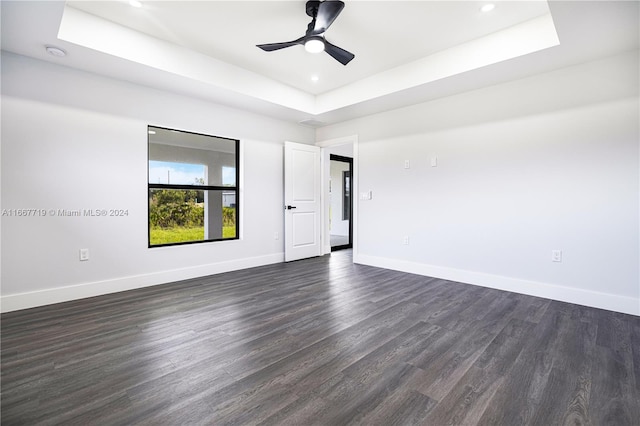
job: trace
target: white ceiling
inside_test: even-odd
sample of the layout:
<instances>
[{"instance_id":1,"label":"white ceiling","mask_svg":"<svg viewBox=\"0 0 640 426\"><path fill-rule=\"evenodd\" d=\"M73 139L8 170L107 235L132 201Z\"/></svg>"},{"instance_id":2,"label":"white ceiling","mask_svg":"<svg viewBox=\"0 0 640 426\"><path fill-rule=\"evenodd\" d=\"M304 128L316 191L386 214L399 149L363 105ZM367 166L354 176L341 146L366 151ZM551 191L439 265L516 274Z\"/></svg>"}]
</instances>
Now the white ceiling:
<instances>
[{"instance_id":1,"label":"white ceiling","mask_svg":"<svg viewBox=\"0 0 640 426\"><path fill-rule=\"evenodd\" d=\"M586 1L494 1L496 8L487 14L478 9L488 1L347 1L343 11L325 35L329 41L354 53L357 57L345 67L326 54L311 54L297 46L274 52L263 52L255 44L294 40L303 35L310 18L305 13L305 1L143 1L143 8L133 8L125 1L10 1L2 0L2 49L72 67L298 122L309 119L328 124L461 92L638 48L638 1ZM69 53L63 59L45 53L44 45L57 45ZM311 81L312 74L320 77L318 82Z\"/></svg>"},{"instance_id":2,"label":"white ceiling","mask_svg":"<svg viewBox=\"0 0 640 426\"><path fill-rule=\"evenodd\" d=\"M146 2L143 8L133 8L125 2L107 1L68 1L70 6L155 37L257 73L313 94L319 94L361 79L548 13L547 2L507 2L491 13L480 13L478 2L355 1L347 2L344 9L326 35L328 40L356 54L356 59L345 67L325 54L308 54L301 45L271 53L256 49L256 44L294 40L303 35L311 18L305 14L305 1L246 1ZM312 74L320 78L316 84L311 81Z\"/></svg>"}]
</instances>

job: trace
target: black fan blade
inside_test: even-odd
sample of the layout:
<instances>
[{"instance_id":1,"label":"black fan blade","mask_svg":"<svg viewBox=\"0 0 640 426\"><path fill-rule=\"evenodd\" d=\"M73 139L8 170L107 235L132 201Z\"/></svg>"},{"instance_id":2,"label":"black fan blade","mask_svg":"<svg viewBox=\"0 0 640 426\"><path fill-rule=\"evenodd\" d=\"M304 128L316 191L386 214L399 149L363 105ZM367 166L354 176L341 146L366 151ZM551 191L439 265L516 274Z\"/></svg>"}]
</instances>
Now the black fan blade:
<instances>
[{"instance_id":1,"label":"black fan blade","mask_svg":"<svg viewBox=\"0 0 640 426\"><path fill-rule=\"evenodd\" d=\"M319 4L317 15L314 20L315 24L313 29L310 33L310 35L318 35L324 33L328 29L344 8L344 1L325 0Z\"/></svg>"},{"instance_id":2,"label":"black fan blade","mask_svg":"<svg viewBox=\"0 0 640 426\"><path fill-rule=\"evenodd\" d=\"M294 41L277 43L265 44L258 45L256 46L260 48L263 50L268 52L277 50L293 46L300 44L303 44L304 42L305 37L302 37Z\"/></svg>"},{"instance_id":3,"label":"black fan blade","mask_svg":"<svg viewBox=\"0 0 640 426\"><path fill-rule=\"evenodd\" d=\"M325 39L325 51L331 56L342 64L347 65L353 58L354 60L355 55L345 50L330 43Z\"/></svg>"}]
</instances>

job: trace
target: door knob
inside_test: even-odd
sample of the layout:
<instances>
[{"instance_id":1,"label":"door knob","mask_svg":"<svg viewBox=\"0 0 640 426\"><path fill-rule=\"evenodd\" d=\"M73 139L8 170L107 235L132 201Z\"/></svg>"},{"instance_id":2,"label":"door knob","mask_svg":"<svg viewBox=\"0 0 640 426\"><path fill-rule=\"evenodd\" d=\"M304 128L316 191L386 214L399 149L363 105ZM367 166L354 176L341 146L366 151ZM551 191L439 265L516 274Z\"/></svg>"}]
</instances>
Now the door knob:
<instances>
[{"instance_id":1,"label":"door knob","mask_svg":"<svg viewBox=\"0 0 640 426\"><path fill-rule=\"evenodd\" d=\"M287 205L285 208L288 210L294 209L298 208L295 206Z\"/></svg>"}]
</instances>

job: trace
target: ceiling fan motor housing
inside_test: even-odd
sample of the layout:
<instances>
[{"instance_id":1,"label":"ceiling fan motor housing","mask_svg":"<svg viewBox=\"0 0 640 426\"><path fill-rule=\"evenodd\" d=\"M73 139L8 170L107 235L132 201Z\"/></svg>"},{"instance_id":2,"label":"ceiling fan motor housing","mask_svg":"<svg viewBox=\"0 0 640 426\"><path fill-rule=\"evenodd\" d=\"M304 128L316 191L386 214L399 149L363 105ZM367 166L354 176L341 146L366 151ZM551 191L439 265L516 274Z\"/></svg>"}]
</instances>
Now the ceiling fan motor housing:
<instances>
[{"instance_id":1,"label":"ceiling fan motor housing","mask_svg":"<svg viewBox=\"0 0 640 426\"><path fill-rule=\"evenodd\" d=\"M318 0L308 0L306 4L306 14L314 19L317 15L318 9L319 9L320 1Z\"/></svg>"}]
</instances>

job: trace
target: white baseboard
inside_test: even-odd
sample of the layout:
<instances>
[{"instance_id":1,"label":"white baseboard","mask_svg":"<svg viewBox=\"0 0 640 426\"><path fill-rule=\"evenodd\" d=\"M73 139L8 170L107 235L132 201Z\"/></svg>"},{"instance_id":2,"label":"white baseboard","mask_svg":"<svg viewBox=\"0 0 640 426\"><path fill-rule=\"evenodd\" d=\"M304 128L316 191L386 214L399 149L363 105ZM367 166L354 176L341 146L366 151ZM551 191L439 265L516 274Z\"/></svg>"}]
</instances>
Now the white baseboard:
<instances>
[{"instance_id":1,"label":"white baseboard","mask_svg":"<svg viewBox=\"0 0 640 426\"><path fill-rule=\"evenodd\" d=\"M558 285L489 274L443 267L406 261L358 254L354 256L354 263L378 267L453 281L550 299L565 302L603 309L628 314L640 316L640 299Z\"/></svg>"},{"instance_id":2,"label":"white baseboard","mask_svg":"<svg viewBox=\"0 0 640 426\"><path fill-rule=\"evenodd\" d=\"M178 269L170 270L93 282L24 293L4 295L0 298L0 312L8 312L90 297L162 284L237 270L283 262L284 258L284 252L268 255Z\"/></svg>"},{"instance_id":3,"label":"white baseboard","mask_svg":"<svg viewBox=\"0 0 640 426\"><path fill-rule=\"evenodd\" d=\"M405 261L358 254L354 253L354 262L356 263L475 285L566 302L640 316L640 299L532 281ZM284 253L269 255L204 265L199 266L106 280L31 292L0 296L0 312L7 312L129 290L220 273L283 262Z\"/></svg>"}]
</instances>

